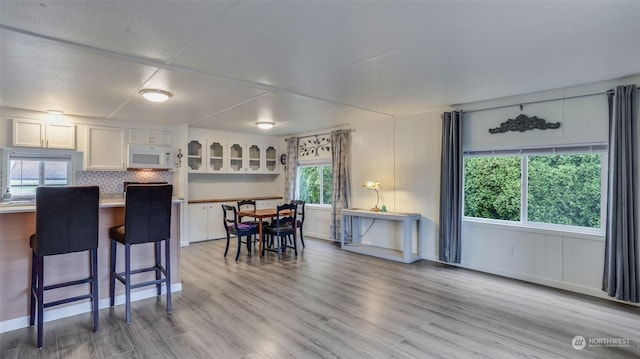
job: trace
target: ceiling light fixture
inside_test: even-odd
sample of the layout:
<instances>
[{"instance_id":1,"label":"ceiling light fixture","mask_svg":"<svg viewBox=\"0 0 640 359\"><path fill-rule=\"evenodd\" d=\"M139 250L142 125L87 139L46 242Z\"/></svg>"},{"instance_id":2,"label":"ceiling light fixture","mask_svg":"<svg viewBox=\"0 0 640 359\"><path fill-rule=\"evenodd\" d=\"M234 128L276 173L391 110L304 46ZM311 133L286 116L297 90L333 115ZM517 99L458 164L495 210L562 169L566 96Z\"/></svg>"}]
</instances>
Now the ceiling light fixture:
<instances>
[{"instance_id":1,"label":"ceiling light fixture","mask_svg":"<svg viewBox=\"0 0 640 359\"><path fill-rule=\"evenodd\" d=\"M255 123L260 129L271 129L275 124L274 122L270 121L259 121Z\"/></svg>"},{"instance_id":2,"label":"ceiling light fixture","mask_svg":"<svg viewBox=\"0 0 640 359\"><path fill-rule=\"evenodd\" d=\"M173 94L167 91L156 89L143 89L138 92L147 100L153 102L164 102L168 100L169 98L173 96Z\"/></svg>"},{"instance_id":3,"label":"ceiling light fixture","mask_svg":"<svg viewBox=\"0 0 640 359\"><path fill-rule=\"evenodd\" d=\"M63 115L64 113L63 111L57 110L52 110L51 109L47 110L48 115L49 114L56 115Z\"/></svg>"}]
</instances>

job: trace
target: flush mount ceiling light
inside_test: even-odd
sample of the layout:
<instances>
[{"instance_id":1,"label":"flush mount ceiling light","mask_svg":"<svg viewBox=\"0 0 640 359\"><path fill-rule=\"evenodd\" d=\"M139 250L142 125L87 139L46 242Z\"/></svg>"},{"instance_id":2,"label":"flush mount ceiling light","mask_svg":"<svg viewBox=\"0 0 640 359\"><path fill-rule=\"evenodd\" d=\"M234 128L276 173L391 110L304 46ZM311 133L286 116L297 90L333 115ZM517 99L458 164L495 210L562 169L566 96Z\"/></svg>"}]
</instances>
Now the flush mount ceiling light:
<instances>
[{"instance_id":1,"label":"flush mount ceiling light","mask_svg":"<svg viewBox=\"0 0 640 359\"><path fill-rule=\"evenodd\" d=\"M167 91L156 89L143 89L138 92L147 100L153 102L164 102L168 100L169 98L173 96L173 94Z\"/></svg>"},{"instance_id":2,"label":"flush mount ceiling light","mask_svg":"<svg viewBox=\"0 0 640 359\"><path fill-rule=\"evenodd\" d=\"M259 121L255 123L260 129L271 129L275 124L274 122L270 121Z\"/></svg>"},{"instance_id":3,"label":"flush mount ceiling light","mask_svg":"<svg viewBox=\"0 0 640 359\"><path fill-rule=\"evenodd\" d=\"M51 109L47 110L48 115L49 114L56 115L63 115L64 113L63 111L57 110L52 110Z\"/></svg>"}]
</instances>

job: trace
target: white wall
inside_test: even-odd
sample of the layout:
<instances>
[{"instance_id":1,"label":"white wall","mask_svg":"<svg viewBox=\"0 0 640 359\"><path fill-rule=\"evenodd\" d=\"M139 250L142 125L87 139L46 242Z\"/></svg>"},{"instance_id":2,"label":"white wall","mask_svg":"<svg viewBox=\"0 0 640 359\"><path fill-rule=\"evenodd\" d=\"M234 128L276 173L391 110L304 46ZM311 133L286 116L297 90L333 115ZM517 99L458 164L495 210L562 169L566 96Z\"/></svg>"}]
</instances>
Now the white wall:
<instances>
[{"instance_id":1,"label":"white wall","mask_svg":"<svg viewBox=\"0 0 640 359\"><path fill-rule=\"evenodd\" d=\"M441 114L445 109L370 123L353 123L351 173L353 207L370 208L375 202L375 194L360 188L363 181L369 179L381 180L383 186L382 199L390 211L417 212L423 215L423 235L428 244L421 254L424 259L437 260L438 254L441 133ZM464 222L463 227L462 267L470 268L601 297L609 298L600 290L604 252L604 236L572 233L482 223ZM468 113L464 115L465 147L469 149L493 148L547 144L574 144L590 142L606 142L608 133L607 96L600 96L525 105L522 113L562 124L559 130L537 130L521 133L490 135L487 130L521 113L517 106L504 109ZM640 84L640 76L629 78L460 106L467 110L601 92L625 84ZM398 248L397 232L376 222L374 230L385 234L385 238L376 240L376 244ZM328 227L329 217L307 211L307 215L317 220L326 220L327 224L316 224L316 228Z\"/></svg>"}]
</instances>

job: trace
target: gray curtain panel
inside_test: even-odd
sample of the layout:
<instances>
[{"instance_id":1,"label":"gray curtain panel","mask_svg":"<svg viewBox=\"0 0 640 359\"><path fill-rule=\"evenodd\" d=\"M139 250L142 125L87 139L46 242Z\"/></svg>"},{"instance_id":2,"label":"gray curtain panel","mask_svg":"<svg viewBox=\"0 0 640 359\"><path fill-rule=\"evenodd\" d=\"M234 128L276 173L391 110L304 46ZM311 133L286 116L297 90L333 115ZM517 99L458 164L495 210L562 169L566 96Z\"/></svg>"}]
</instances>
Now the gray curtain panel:
<instances>
[{"instance_id":1,"label":"gray curtain panel","mask_svg":"<svg viewBox=\"0 0 640 359\"><path fill-rule=\"evenodd\" d=\"M637 99L636 85L617 86L615 93L609 93L609 161L605 255L605 261L602 290L611 296L621 300L638 303L640 299L638 260L638 228L636 202L638 194L636 186L638 179L638 171L636 158L638 149L636 127L638 116L636 105Z\"/></svg>"},{"instance_id":2,"label":"gray curtain panel","mask_svg":"<svg viewBox=\"0 0 640 359\"><path fill-rule=\"evenodd\" d=\"M292 137L285 140L287 143L287 158L285 168L285 181L284 202L288 203L296 197L297 172L298 160L298 147L299 137Z\"/></svg>"},{"instance_id":3,"label":"gray curtain panel","mask_svg":"<svg viewBox=\"0 0 640 359\"><path fill-rule=\"evenodd\" d=\"M349 147L349 130L339 130L331 132L332 144L332 159L333 175L332 198L330 229L330 239L336 241L340 241L342 230L342 209L349 208L350 196L348 169Z\"/></svg>"},{"instance_id":4,"label":"gray curtain panel","mask_svg":"<svg viewBox=\"0 0 640 359\"><path fill-rule=\"evenodd\" d=\"M460 263L461 257L461 233L462 211L462 196L463 186L462 182L463 172L462 127L462 112L444 112L443 118L441 164L440 207L439 252L439 260L448 263Z\"/></svg>"}]
</instances>

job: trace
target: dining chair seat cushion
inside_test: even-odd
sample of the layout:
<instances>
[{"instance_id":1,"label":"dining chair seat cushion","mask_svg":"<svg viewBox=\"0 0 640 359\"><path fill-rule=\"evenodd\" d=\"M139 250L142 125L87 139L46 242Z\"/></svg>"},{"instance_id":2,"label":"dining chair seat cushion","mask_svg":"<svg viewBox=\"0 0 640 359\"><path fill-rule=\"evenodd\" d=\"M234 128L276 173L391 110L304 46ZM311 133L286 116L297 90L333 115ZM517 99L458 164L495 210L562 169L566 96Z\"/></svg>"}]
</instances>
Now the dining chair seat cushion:
<instances>
[{"instance_id":1,"label":"dining chair seat cushion","mask_svg":"<svg viewBox=\"0 0 640 359\"><path fill-rule=\"evenodd\" d=\"M286 225L281 225L279 229L280 231L280 233L293 233L294 227L290 224L284 224ZM270 226L264 229L266 233L276 233L278 232L278 228L274 226Z\"/></svg>"},{"instance_id":2,"label":"dining chair seat cushion","mask_svg":"<svg viewBox=\"0 0 640 359\"><path fill-rule=\"evenodd\" d=\"M257 229L258 224L256 223L250 222L247 222L243 223L238 223L238 230L243 231L249 231L255 229ZM235 225L231 224L229 226L231 230L235 230L234 226Z\"/></svg>"}]
</instances>

